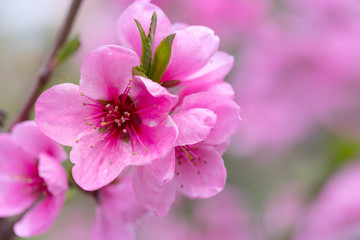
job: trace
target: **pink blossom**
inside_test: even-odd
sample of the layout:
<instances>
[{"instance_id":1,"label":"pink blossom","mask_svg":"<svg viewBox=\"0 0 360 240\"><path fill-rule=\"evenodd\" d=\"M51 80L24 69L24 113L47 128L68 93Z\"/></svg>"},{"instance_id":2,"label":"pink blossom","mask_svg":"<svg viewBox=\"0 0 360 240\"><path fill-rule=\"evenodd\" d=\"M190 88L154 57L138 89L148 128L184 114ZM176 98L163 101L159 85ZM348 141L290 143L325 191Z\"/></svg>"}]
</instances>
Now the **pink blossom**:
<instances>
[{"instance_id":1,"label":"pink blossom","mask_svg":"<svg viewBox=\"0 0 360 240\"><path fill-rule=\"evenodd\" d=\"M333 240L343 240L358 239L360 236L359 226L360 228L360 194L359 196L360 187L359 183L360 179L360 165L358 162L348 165L346 168L331 178L322 190L312 206L310 208L302 224L298 229L297 240L316 240L320 239Z\"/></svg>"},{"instance_id":2,"label":"pink blossom","mask_svg":"<svg viewBox=\"0 0 360 240\"><path fill-rule=\"evenodd\" d=\"M40 129L48 136L61 144L73 147L69 158L75 165L72 170L74 178L79 185L86 190L95 190L113 181L126 166L147 164L169 152L175 141L178 130L168 114L177 101L177 96L172 95L164 88L148 79L141 77L132 77L131 71L133 67L139 65L140 61L138 55L130 49L114 46L105 46L92 51L82 64L80 86L68 83L57 85L44 92L39 98L35 106L36 120Z\"/></svg>"},{"instance_id":3,"label":"pink blossom","mask_svg":"<svg viewBox=\"0 0 360 240\"><path fill-rule=\"evenodd\" d=\"M212 93L197 93L185 97L182 104L174 110L172 117L179 130L179 134L174 148L168 155L153 162L153 164L136 168L134 174L134 190L140 202L146 207L159 215L166 215L175 197L175 193L176 189L188 197L193 198L208 198L215 195L221 191L225 185L226 175L226 170L221 156L228 145L230 136L234 133L240 122L239 113L240 109L233 101L226 97Z\"/></svg>"},{"instance_id":4,"label":"pink blossom","mask_svg":"<svg viewBox=\"0 0 360 240\"><path fill-rule=\"evenodd\" d=\"M136 221L143 217L147 212L136 199L134 192L132 188L130 177L126 177L119 180L115 183L113 183L101 189L97 193L97 202L95 222L92 240L115 240L119 239L126 240L135 240L135 233Z\"/></svg>"},{"instance_id":5,"label":"pink blossom","mask_svg":"<svg viewBox=\"0 0 360 240\"><path fill-rule=\"evenodd\" d=\"M161 40L172 33L176 33L172 46L171 58L169 64L162 77L161 82L165 84L183 84L191 82L190 76L201 70L212 61L213 56L218 52L219 39L210 28L201 26L172 25L170 21L161 9L151 3L143 2L135 2L126 9L119 19L117 25L118 34L121 44L134 50L140 57L142 52L142 47L140 35L134 19L138 20L147 34L150 25L152 13L157 12L157 24L154 43L154 49L157 47ZM227 65L232 65L232 61L225 60ZM177 81L173 83L167 81ZM217 58L221 61L224 59ZM221 63L216 64L221 66Z\"/></svg>"},{"instance_id":6,"label":"pink blossom","mask_svg":"<svg viewBox=\"0 0 360 240\"><path fill-rule=\"evenodd\" d=\"M0 182L1 186L0 193L0 217L7 217L24 213L28 209L20 221L15 224L14 230L17 235L23 237L28 237L44 233L53 225L61 209L65 199L65 194L67 190L67 176L60 162L66 159L66 153L61 147L40 132L33 121L28 121L16 124L10 134L4 133L0 135Z\"/></svg>"},{"instance_id":7,"label":"pink blossom","mask_svg":"<svg viewBox=\"0 0 360 240\"><path fill-rule=\"evenodd\" d=\"M221 193L212 198L199 201L181 202L186 204L189 214L182 214L184 205L177 206L176 211L171 211L168 216L164 217L151 218L145 219L141 221L140 228L138 236L140 240L153 240L157 239L162 240L174 239L179 240L224 240L251 240L255 239L252 230L250 219L250 215L243 197L235 189L227 188Z\"/></svg>"}]
</instances>

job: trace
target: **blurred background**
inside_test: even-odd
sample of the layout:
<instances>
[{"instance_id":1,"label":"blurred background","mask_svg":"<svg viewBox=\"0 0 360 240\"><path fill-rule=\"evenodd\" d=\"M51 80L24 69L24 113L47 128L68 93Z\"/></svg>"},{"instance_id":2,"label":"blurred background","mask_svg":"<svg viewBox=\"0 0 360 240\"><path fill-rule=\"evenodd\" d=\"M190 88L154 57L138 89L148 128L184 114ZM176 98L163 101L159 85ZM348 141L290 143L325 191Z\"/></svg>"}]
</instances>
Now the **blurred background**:
<instances>
[{"instance_id":1,"label":"blurred background","mask_svg":"<svg viewBox=\"0 0 360 240\"><path fill-rule=\"evenodd\" d=\"M360 0L153 0L166 14L172 22L184 22L190 25L204 25L212 28L221 40L220 49L235 56L235 64L226 80L234 86L235 99L242 109L242 124L224 157L228 173L227 187L220 195L207 200L178 199L167 218L145 219L138 227L138 240L198 240L205 239L210 240L360 240L360 163L359 159L360 137ZM38 72L51 48L71 1L25 0L0 0L0 110L6 114L5 126L16 116L34 86ZM79 51L68 61L57 68L49 86L64 82L78 83L80 75L79 71L82 60L92 49L105 44L118 44L115 28L117 18L131 1L127 0L83 1L71 37L78 34L81 44ZM47 234L31 239L90 239L94 215L94 201L83 194L69 191L68 201L55 225Z\"/></svg>"}]
</instances>

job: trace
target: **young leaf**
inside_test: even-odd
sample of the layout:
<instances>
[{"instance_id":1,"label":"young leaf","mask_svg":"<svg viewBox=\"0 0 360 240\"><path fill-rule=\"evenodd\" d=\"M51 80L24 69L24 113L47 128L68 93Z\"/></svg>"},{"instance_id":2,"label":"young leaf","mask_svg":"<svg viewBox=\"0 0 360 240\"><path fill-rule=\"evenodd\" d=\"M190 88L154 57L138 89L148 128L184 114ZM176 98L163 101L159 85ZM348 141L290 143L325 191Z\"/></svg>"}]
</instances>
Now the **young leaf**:
<instances>
[{"instance_id":1,"label":"young leaf","mask_svg":"<svg viewBox=\"0 0 360 240\"><path fill-rule=\"evenodd\" d=\"M80 46L80 42L78 36L75 36L74 38L67 42L57 51L56 58L57 63L62 63L64 62L77 51Z\"/></svg>"},{"instance_id":2,"label":"young leaf","mask_svg":"<svg viewBox=\"0 0 360 240\"><path fill-rule=\"evenodd\" d=\"M132 68L132 76L140 76L145 77L147 78L146 74L145 74L143 69L139 66L136 66Z\"/></svg>"},{"instance_id":3,"label":"young leaf","mask_svg":"<svg viewBox=\"0 0 360 240\"><path fill-rule=\"evenodd\" d=\"M138 20L134 19L138 29L139 30L142 43L142 52L141 63L144 64L144 59L146 54L144 53L146 52L147 38L145 33L139 21Z\"/></svg>"},{"instance_id":4,"label":"young leaf","mask_svg":"<svg viewBox=\"0 0 360 240\"><path fill-rule=\"evenodd\" d=\"M142 49L141 64L145 70L145 74L148 74L150 70L152 60L152 56L154 41L156 28L157 20L157 15L155 11L152 16L151 22L148 34L147 37L139 21L135 19L135 21L140 33L142 44Z\"/></svg>"},{"instance_id":5,"label":"young leaf","mask_svg":"<svg viewBox=\"0 0 360 240\"><path fill-rule=\"evenodd\" d=\"M171 34L161 41L155 52L153 63L152 63L150 71L148 75L150 79L151 79L155 82L159 82L167 67L170 60L171 54L172 45L175 35L176 34Z\"/></svg>"}]
</instances>

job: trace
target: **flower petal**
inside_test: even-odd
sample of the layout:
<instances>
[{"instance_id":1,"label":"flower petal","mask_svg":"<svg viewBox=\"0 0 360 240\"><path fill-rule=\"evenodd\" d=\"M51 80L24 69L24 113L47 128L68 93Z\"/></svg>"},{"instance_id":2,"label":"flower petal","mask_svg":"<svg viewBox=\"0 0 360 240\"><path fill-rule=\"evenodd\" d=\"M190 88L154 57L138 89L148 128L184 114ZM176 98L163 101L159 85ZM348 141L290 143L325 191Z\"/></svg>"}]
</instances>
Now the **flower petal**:
<instances>
[{"instance_id":1,"label":"flower petal","mask_svg":"<svg viewBox=\"0 0 360 240\"><path fill-rule=\"evenodd\" d=\"M36 114L35 119L39 128L44 134L63 145L71 146L75 144L76 139L80 138L82 134L86 134L92 130L89 126L85 124L83 118L90 116L93 114L90 108L84 107L82 103L83 102L80 95L78 86L70 83L66 83L54 86L43 93L38 99L35 106L35 110Z\"/></svg>"},{"instance_id":2,"label":"flower petal","mask_svg":"<svg viewBox=\"0 0 360 240\"><path fill-rule=\"evenodd\" d=\"M137 89L144 89L139 93L140 95L137 99L137 109L140 109L139 115L143 124L151 127L156 125L160 122L164 121L168 116L170 111L176 104L178 100L178 97L169 93L166 89L159 84L154 82L151 80L141 77L134 77L133 80L134 87ZM146 110L142 112L142 110Z\"/></svg>"},{"instance_id":3,"label":"flower petal","mask_svg":"<svg viewBox=\"0 0 360 240\"><path fill-rule=\"evenodd\" d=\"M176 145L184 145L193 144L197 143L206 139L210 133L211 129L215 126L217 116L211 111L207 109L201 108L194 108L186 111L180 112L171 116L177 126L179 131L178 137L176 141Z\"/></svg>"},{"instance_id":4,"label":"flower petal","mask_svg":"<svg viewBox=\"0 0 360 240\"><path fill-rule=\"evenodd\" d=\"M79 90L87 96L95 100L112 100L118 97L120 93L124 92L132 76L132 68L140 64L140 60L138 55L130 49L119 46L106 45L91 52L84 61L81 68L81 77Z\"/></svg>"},{"instance_id":5,"label":"flower petal","mask_svg":"<svg viewBox=\"0 0 360 240\"><path fill-rule=\"evenodd\" d=\"M145 207L159 216L166 216L171 206L175 199L176 193L176 185L169 183L172 179L174 175L175 165L175 148L171 152L164 157L157 160L148 165L136 167L133 170L133 186L135 194L139 202Z\"/></svg>"},{"instance_id":6,"label":"flower petal","mask_svg":"<svg viewBox=\"0 0 360 240\"><path fill-rule=\"evenodd\" d=\"M62 147L52 140L43 134L38 128L35 121L26 121L18 124L13 127L11 135L15 142L20 145L21 148L30 155L35 158L39 158L38 157L40 153L46 153L50 156L54 157L57 161L63 161L67 159L67 156L65 151Z\"/></svg>"},{"instance_id":7,"label":"flower petal","mask_svg":"<svg viewBox=\"0 0 360 240\"><path fill-rule=\"evenodd\" d=\"M217 119L216 124L212 130L209 136L206 140L207 143L212 144L218 144L223 142L231 136L236 130L239 126L241 120L239 114L240 108L235 102L223 95L211 93L204 92L202 93L198 93L186 96L184 99L181 107L184 111L193 108L206 108L213 111L217 115Z\"/></svg>"},{"instance_id":8,"label":"flower petal","mask_svg":"<svg viewBox=\"0 0 360 240\"><path fill-rule=\"evenodd\" d=\"M225 184L226 178L226 171L223 160L218 152L210 147L203 144L196 144L193 148L198 148L196 155L201 158L201 162L197 160L191 161L188 159L184 159L181 164L176 164L176 172L180 174L175 174L175 178L178 183L178 190L190 198L208 198L215 195L220 192L223 188Z\"/></svg>"},{"instance_id":9,"label":"flower petal","mask_svg":"<svg viewBox=\"0 0 360 240\"><path fill-rule=\"evenodd\" d=\"M54 196L65 194L67 190L68 186L67 177L66 173L64 169L59 162L58 162L53 158L46 154L40 154L39 159L39 176L44 179L45 182L50 193Z\"/></svg>"},{"instance_id":10,"label":"flower petal","mask_svg":"<svg viewBox=\"0 0 360 240\"><path fill-rule=\"evenodd\" d=\"M96 190L108 184L114 180L126 166L130 164L131 152L131 148L121 140L100 142L101 137L99 132L95 132L83 137L79 141L73 148L70 154L70 159L75 165L72 169L72 173L75 180L79 186L88 191Z\"/></svg>"},{"instance_id":11,"label":"flower petal","mask_svg":"<svg viewBox=\"0 0 360 240\"><path fill-rule=\"evenodd\" d=\"M157 23L154 42L154 50L165 37L170 34L171 28L171 23L167 17L161 9L154 5L149 3L137 2L130 5L123 13L120 17L117 23L117 30L119 39L121 44L132 49L140 56L142 56L142 45L139 31L134 20L135 19L139 21L146 35L148 34L152 16L155 11L157 14Z\"/></svg>"},{"instance_id":12,"label":"flower petal","mask_svg":"<svg viewBox=\"0 0 360 240\"><path fill-rule=\"evenodd\" d=\"M137 143L134 147L136 155L131 158L131 164L136 165L145 165L153 161L166 155L173 147L175 143L178 134L178 130L175 124L172 119L168 116L163 122L154 127L150 127L145 125L140 125L136 131L138 136L141 140L142 144ZM145 151L144 146L146 149Z\"/></svg>"},{"instance_id":13,"label":"flower petal","mask_svg":"<svg viewBox=\"0 0 360 240\"><path fill-rule=\"evenodd\" d=\"M96 208L95 224L93 234L93 240L100 240L104 239L109 240L116 240L118 239L131 240L135 239L135 222L146 213L145 209L138 202L133 191L130 178L126 177L118 182L107 186L99 191L99 203Z\"/></svg>"},{"instance_id":14,"label":"flower petal","mask_svg":"<svg viewBox=\"0 0 360 240\"><path fill-rule=\"evenodd\" d=\"M40 201L30 210L23 217L19 222L15 224L14 228L15 234L23 238L26 238L44 233L45 232L50 229L59 214L62 207L65 199L65 194L57 197L53 197L49 196Z\"/></svg>"},{"instance_id":15,"label":"flower petal","mask_svg":"<svg viewBox=\"0 0 360 240\"><path fill-rule=\"evenodd\" d=\"M190 26L176 32L176 35L173 42L171 56L169 64L162 78L162 81L173 80L182 80L198 71L205 66L218 49L219 43L219 37L215 35L213 31L207 27L199 26Z\"/></svg>"},{"instance_id":16,"label":"flower petal","mask_svg":"<svg viewBox=\"0 0 360 240\"><path fill-rule=\"evenodd\" d=\"M234 63L234 57L224 52L220 51L218 51L213 55L205 66L201 69L192 75L185 79L182 83L182 84L192 82L200 82L202 83L207 82L211 82L222 79L229 73Z\"/></svg>"}]
</instances>

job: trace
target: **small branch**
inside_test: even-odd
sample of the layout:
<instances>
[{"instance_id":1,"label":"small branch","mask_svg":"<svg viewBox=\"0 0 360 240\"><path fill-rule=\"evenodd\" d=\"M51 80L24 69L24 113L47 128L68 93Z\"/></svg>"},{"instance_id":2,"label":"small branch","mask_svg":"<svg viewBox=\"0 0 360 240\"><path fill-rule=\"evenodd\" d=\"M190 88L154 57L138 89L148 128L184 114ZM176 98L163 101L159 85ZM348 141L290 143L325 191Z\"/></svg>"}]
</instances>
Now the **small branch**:
<instances>
[{"instance_id":1,"label":"small branch","mask_svg":"<svg viewBox=\"0 0 360 240\"><path fill-rule=\"evenodd\" d=\"M19 114L11 124L9 125L8 130L11 130L14 125L29 118L29 114L34 104L41 92L43 88L49 80L56 65L56 54L59 49L65 42L71 30L73 23L78 11L81 4L82 0L73 0L68 13L64 22L61 28L55 43L52 50L45 63L41 69L38 77L36 85L28 99Z\"/></svg>"}]
</instances>

